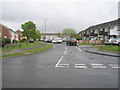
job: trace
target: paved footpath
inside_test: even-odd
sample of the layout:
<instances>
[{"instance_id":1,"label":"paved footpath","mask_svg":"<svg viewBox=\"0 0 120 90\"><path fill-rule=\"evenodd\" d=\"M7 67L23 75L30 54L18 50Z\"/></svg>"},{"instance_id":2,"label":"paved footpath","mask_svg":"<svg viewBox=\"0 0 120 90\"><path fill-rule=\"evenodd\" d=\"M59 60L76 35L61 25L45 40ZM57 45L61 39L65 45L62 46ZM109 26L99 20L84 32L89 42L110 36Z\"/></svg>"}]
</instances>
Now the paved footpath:
<instances>
[{"instance_id":1,"label":"paved footpath","mask_svg":"<svg viewBox=\"0 0 120 90\"><path fill-rule=\"evenodd\" d=\"M87 52L97 54L108 56L116 57L120 57L120 53L116 53L104 51L100 51L100 50L96 48L92 48L91 46L86 47L88 46L79 46L80 48Z\"/></svg>"}]
</instances>

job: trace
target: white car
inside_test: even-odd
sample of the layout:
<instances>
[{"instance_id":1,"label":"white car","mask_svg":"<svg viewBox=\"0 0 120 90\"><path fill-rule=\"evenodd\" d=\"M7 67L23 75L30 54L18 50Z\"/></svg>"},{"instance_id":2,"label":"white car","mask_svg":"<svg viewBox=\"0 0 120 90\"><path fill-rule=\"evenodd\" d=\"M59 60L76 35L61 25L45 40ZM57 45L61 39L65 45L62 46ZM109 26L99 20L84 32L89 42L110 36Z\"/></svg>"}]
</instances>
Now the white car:
<instances>
[{"instance_id":1,"label":"white car","mask_svg":"<svg viewBox=\"0 0 120 90\"><path fill-rule=\"evenodd\" d=\"M51 43L62 43L62 39L55 39L51 41L53 42Z\"/></svg>"},{"instance_id":2,"label":"white car","mask_svg":"<svg viewBox=\"0 0 120 90\"><path fill-rule=\"evenodd\" d=\"M105 41L105 45L119 45L120 47L120 38L113 38L109 39L106 43Z\"/></svg>"},{"instance_id":3,"label":"white car","mask_svg":"<svg viewBox=\"0 0 120 90\"><path fill-rule=\"evenodd\" d=\"M115 42L112 42L113 45L117 45L120 46L120 38L117 38L113 41Z\"/></svg>"}]
</instances>

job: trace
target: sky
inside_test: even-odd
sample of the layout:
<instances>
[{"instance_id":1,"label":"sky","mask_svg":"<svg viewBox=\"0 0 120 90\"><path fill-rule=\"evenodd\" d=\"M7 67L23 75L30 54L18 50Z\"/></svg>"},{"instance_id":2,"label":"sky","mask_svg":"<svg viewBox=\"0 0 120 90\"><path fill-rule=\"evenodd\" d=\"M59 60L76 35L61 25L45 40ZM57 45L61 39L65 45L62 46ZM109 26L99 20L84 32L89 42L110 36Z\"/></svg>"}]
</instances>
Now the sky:
<instances>
[{"instance_id":1,"label":"sky","mask_svg":"<svg viewBox=\"0 0 120 90\"><path fill-rule=\"evenodd\" d=\"M75 32L79 32L93 25L94 25L110 21L114 20L118 18L118 4L119 0L1 0L0 3L0 23L5 25L9 27L15 31L19 29L19 30L23 30L21 28L21 24L23 24L28 21L32 21L36 24L37 30L39 30L42 32L44 32L45 19L47 19L46 22L46 31L50 33L51 32L55 33L60 32L61 32L65 29L63 28L71 28L75 30L77 31Z\"/></svg>"}]
</instances>

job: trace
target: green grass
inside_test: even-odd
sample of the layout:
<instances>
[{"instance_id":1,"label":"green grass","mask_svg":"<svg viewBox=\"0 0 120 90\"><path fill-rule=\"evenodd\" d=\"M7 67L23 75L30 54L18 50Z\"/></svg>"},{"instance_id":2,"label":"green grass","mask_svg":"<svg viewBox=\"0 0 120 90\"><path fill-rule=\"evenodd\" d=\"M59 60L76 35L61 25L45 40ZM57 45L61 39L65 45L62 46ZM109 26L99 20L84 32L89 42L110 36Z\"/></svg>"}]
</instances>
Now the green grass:
<instances>
[{"instance_id":1,"label":"green grass","mask_svg":"<svg viewBox=\"0 0 120 90\"><path fill-rule=\"evenodd\" d=\"M15 56L26 55L36 53L43 51L45 51L53 47L54 46L50 44L46 44L46 45L40 48L38 48L22 51L24 52L19 52L7 55L3 55L2 57L10 57Z\"/></svg>"},{"instance_id":2,"label":"green grass","mask_svg":"<svg viewBox=\"0 0 120 90\"><path fill-rule=\"evenodd\" d=\"M94 44L88 43L79 43L79 45L92 45Z\"/></svg>"},{"instance_id":3,"label":"green grass","mask_svg":"<svg viewBox=\"0 0 120 90\"><path fill-rule=\"evenodd\" d=\"M119 52L120 54L120 47L118 46L93 46L93 48L97 48L102 51L104 51L115 52L118 53Z\"/></svg>"},{"instance_id":4,"label":"green grass","mask_svg":"<svg viewBox=\"0 0 120 90\"><path fill-rule=\"evenodd\" d=\"M13 47L7 47L9 48L5 47L1 49L0 50L2 50L2 53L12 52L16 51L13 49L18 49L16 50L21 49L25 49L29 48L36 47L40 46L42 44L38 41L34 42L36 43L27 43L29 44L25 43L21 43L21 47L17 46Z\"/></svg>"}]
</instances>

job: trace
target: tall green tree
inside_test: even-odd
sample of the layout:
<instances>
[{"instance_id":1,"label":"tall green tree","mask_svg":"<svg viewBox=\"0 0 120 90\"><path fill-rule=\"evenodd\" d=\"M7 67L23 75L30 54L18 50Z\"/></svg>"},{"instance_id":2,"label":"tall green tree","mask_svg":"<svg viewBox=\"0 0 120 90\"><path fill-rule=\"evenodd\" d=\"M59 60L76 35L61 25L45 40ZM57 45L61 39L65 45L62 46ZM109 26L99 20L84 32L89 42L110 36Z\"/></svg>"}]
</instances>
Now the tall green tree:
<instances>
[{"instance_id":1,"label":"tall green tree","mask_svg":"<svg viewBox=\"0 0 120 90\"><path fill-rule=\"evenodd\" d=\"M63 37L65 36L66 37L70 37L71 38L76 35L76 31L73 29L69 28L65 28L62 33Z\"/></svg>"},{"instance_id":2,"label":"tall green tree","mask_svg":"<svg viewBox=\"0 0 120 90\"><path fill-rule=\"evenodd\" d=\"M40 40L42 35L39 30L36 30L35 33L35 39L39 39Z\"/></svg>"},{"instance_id":3,"label":"tall green tree","mask_svg":"<svg viewBox=\"0 0 120 90\"><path fill-rule=\"evenodd\" d=\"M33 23L33 21L27 21L29 22L25 22L24 24L21 24L21 28L23 29L23 33L22 31L23 36L26 36L29 41L30 38L34 38L36 33L35 34L36 28L36 24Z\"/></svg>"}]
</instances>

